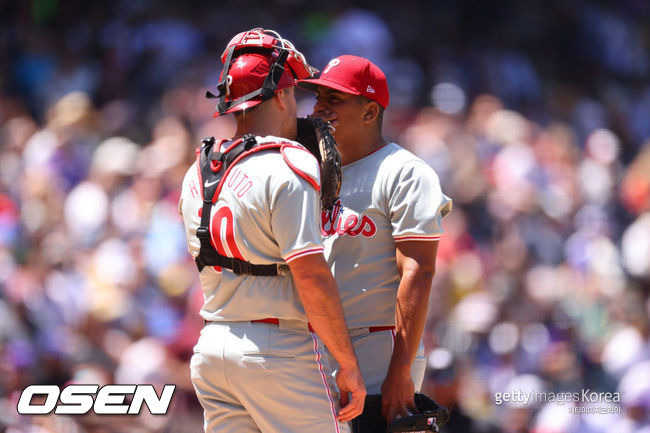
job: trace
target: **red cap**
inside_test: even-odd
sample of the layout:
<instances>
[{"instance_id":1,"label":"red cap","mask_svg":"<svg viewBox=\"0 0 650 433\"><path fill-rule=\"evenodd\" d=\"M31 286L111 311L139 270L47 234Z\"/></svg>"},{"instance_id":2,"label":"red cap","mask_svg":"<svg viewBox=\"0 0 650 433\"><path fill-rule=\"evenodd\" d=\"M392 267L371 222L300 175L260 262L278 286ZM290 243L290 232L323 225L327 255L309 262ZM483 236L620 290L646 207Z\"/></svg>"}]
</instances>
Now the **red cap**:
<instances>
[{"instance_id":1,"label":"red cap","mask_svg":"<svg viewBox=\"0 0 650 433\"><path fill-rule=\"evenodd\" d=\"M343 55L331 60L322 72L319 78L315 79L308 79L300 80L298 84L301 87L309 90L316 91L317 86L323 86L346 93L356 95L361 95L380 104L383 108L387 108L389 101L389 92L385 75L380 68L369 60L361 57L349 55Z\"/></svg>"}]
</instances>

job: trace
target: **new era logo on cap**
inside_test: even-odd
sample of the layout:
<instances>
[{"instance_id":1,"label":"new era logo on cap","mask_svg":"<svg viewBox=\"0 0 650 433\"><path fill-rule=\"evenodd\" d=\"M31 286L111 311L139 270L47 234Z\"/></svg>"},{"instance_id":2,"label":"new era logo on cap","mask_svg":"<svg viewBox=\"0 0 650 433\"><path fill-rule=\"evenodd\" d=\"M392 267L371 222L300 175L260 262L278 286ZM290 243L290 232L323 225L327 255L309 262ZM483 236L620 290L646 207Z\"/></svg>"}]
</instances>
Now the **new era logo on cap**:
<instances>
[{"instance_id":1,"label":"new era logo on cap","mask_svg":"<svg viewBox=\"0 0 650 433\"><path fill-rule=\"evenodd\" d=\"M349 55L342 55L330 61L321 74L319 78L315 79L307 79L299 81L299 86L311 90L316 90L316 86L325 86L346 93L357 95L362 95L380 104L382 107L387 108L389 101L389 92L385 75L380 68L369 60L361 57Z\"/></svg>"}]
</instances>

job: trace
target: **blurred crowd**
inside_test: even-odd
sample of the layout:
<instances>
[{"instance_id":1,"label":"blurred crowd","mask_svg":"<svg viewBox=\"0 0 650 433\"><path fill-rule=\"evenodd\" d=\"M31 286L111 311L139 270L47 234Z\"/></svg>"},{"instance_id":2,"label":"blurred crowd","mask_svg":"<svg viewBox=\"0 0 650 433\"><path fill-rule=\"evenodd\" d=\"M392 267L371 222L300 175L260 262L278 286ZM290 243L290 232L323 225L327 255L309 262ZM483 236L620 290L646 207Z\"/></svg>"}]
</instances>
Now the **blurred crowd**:
<instances>
[{"instance_id":1,"label":"blurred crowd","mask_svg":"<svg viewBox=\"0 0 650 433\"><path fill-rule=\"evenodd\" d=\"M304 52L310 62L321 69L331 57L345 53L366 56L381 66L388 76L392 100L385 117L385 134L426 160L439 174L444 192L454 199L454 210L445 221L425 336L429 367L423 390L454 410L447 432L563 433L650 432L650 26L650 6L647 2L513 1L494 2L444 1L361 2L356 6L337 0L319 9L298 0L267 2L197 2L193 5L151 0L100 2L34 0L0 5L0 433L177 433L202 431L202 414L189 381L188 362L202 322L197 314L202 301L196 269L188 254L177 206L182 179L201 136L227 137L235 130L231 118L212 118L213 104L202 96L216 87L220 69L219 55L231 35L257 25L277 30ZM16 406L21 389L35 383L62 385L73 383L144 383L177 385L169 415L128 417L18 416ZM575 402L495 402L495 393L520 392L547 395L583 391L619 393L621 402L603 403ZM310 114L314 96L297 92L300 114Z\"/></svg>"}]
</instances>

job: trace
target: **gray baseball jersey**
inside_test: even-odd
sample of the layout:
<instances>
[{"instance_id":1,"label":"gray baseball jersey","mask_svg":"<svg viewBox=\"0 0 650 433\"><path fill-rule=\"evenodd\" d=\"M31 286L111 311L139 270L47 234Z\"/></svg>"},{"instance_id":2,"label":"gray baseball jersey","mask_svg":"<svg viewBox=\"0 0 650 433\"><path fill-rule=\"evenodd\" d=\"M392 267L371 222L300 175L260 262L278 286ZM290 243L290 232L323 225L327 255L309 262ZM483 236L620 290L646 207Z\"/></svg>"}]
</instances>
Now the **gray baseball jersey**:
<instances>
[{"instance_id":1,"label":"gray baseball jersey","mask_svg":"<svg viewBox=\"0 0 650 433\"><path fill-rule=\"evenodd\" d=\"M395 303L400 277L397 269L395 242L411 240L438 240L443 232L440 221L451 211L451 200L442 193L438 178L433 169L413 154L393 142L369 155L342 168L343 177L339 205L330 213L322 213L322 230L325 237L325 253L340 290L348 328L394 325Z\"/></svg>"},{"instance_id":2,"label":"gray baseball jersey","mask_svg":"<svg viewBox=\"0 0 650 433\"><path fill-rule=\"evenodd\" d=\"M322 213L322 229L325 236L325 253L340 290L346 319L368 394L379 394L389 366L394 344L395 330L373 331L371 327L394 326L396 297L400 280L396 260L396 242L412 240L438 240L442 233L441 222L451 209L451 200L442 193L437 175L426 163L394 142L363 158L343 167L343 176L339 205L330 213ZM421 342L411 369L411 375L416 391L420 389L426 366L424 347Z\"/></svg>"},{"instance_id":3,"label":"gray baseball jersey","mask_svg":"<svg viewBox=\"0 0 650 433\"><path fill-rule=\"evenodd\" d=\"M318 163L314 157L296 143L275 137L257 137L258 143L286 142L290 144L281 152L269 150L250 155L235 165L226 178L218 201L213 205L210 230L212 243L223 254L258 264L267 264L287 262L304 255L324 252L319 226L320 204L318 190L320 180ZM220 268L207 266L200 275L205 301L200 314L207 321L231 321L254 320L272 317L282 319L307 320L290 275L281 275L273 278L222 272ZM179 207L184 219L189 253L197 257L201 244L195 234L200 222L199 213L202 207L201 189L196 163L185 175Z\"/></svg>"},{"instance_id":4,"label":"gray baseball jersey","mask_svg":"<svg viewBox=\"0 0 650 433\"><path fill-rule=\"evenodd\" d=\"M200 315L208 321L195 347L190 366L192 383L204 411L204 430L208 433L289 433L349 433L349 426L337 422L338 395L323 343L307 328L307 319L290 275L271 277L240 275L208 265L199 273L205 299ZM257 137L258 143L286 143L281 150L263 150L248 156L235 165L223 179L223 187L211 213L210 231L212 244L221 254L258 264L287 263L305 255L323 253L320 228L319 169L317 160L299 144L275 137ZM201 187L195 163L184 179L179 207L185 224L189 252L195 257L201 248L196 234L202 208ZM278 319L279 325L256 322L261 319ZM302 409L298 416L289 416L297 407Z\"/></svg>"}]
</instances>

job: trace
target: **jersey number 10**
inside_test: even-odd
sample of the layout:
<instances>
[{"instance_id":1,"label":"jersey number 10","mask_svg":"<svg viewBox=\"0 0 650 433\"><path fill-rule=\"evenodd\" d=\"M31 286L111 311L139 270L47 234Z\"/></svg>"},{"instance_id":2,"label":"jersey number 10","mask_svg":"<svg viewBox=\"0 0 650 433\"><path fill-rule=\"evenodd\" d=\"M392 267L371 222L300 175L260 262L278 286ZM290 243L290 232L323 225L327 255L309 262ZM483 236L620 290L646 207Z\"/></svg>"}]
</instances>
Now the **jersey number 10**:
<instances>
[{"instance_id":1,"label":"jersey number 10","mask_svg":"<svg viewBox=\"0 0 650 433\"><path fill-rule=\"evenodd\" d=\"M237 245L235 238L234 219L231 209L227 206L222 206L213 213L210 226L211 240L212 246L216 249L219 254L229 257L233 257L241 260L245 260ZM221 267L215 266L214 269L221 273Z\"/></svg>"}]
</instances>

